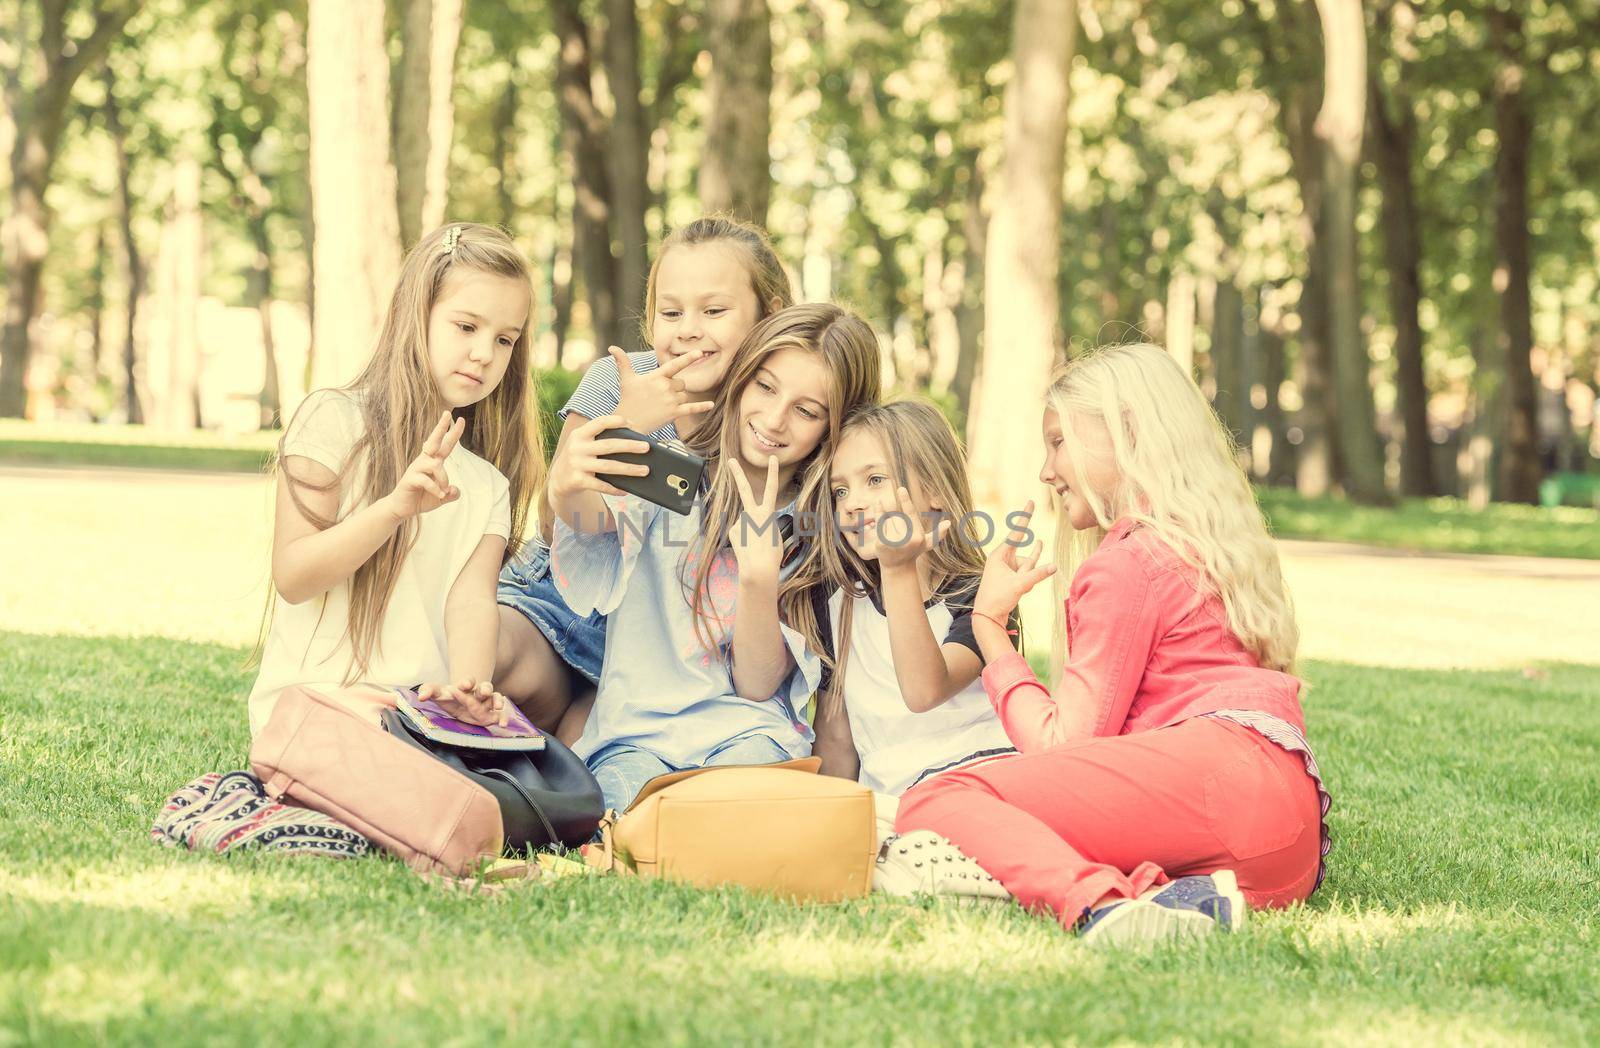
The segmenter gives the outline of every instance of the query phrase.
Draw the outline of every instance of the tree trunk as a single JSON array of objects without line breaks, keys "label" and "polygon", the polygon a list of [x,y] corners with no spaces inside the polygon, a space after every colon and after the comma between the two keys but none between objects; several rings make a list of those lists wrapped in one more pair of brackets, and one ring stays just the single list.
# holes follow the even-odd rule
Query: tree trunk
[{"label": "tree trunk", "polygon": [[1467,441],[1458,458],[1458,468],[1463,480],[1464,496],[1471,509],[1485,509],[1495,495],[1495,463],[1503,457],[1496,436],[1502,431],[1505,404],[1502,362],[1499,358],[1504,348],[1490,324],[1485,324],[1474,337],[1473,352],[1475,371],[1471,388],[1470,415],[1466,425]]},{"label": "tree trunk", "polygon": [[1019,509],[1037,486],[1034,458],[1018,453],[1038,440],[1035,414],[1017,410],[1016,388],[1036,388],[1046,380],[1056,350],[1057,276],[1069,78],[1078,20],[1076,0],[1018,0],[1012,39],[1015,72],[1005,94],[1004,154],[987,237],[983,371],[976,410],[970,424],[975,499],[980,507]]},{"label": "tree trunk", "polygon": [[106,127],[112,138],[117,172],[117,205],[119,228],[124,251],[127,276],[126,316],[123,353],[124,393],[127,422],[131,424],[143,424],[144,412],[139,387],[138,346],[137,327],[141,300],[145,292],[145,267],[134,236],[130,162],[126,147],[126,140],[114,87],[114,78],[108,69],[105,76],[106,95],[103,111]]},{"label": "tree trunk", "polygon": [[1421,294],[1420,279],[1421,233],[1412,174],[1412,161],[1417,124],[1408,96],[1401,92],[1395,119],[1390,117],[1376,70],[1369,73],[1370,119],[1368,125],[1368,140],[1382,190],[1382,218],[1384,254],[1389,280],[1389,298],[1395,331],[1396,385],[1397,406],[1404,433],[1401,451],[1401,491],[1407,496],[1422,497],[1440,494],[1433,469],[1427,410],[1428,397],[1423,364],[1423,339],[1419,317]]},{"label": "tree trunk", "polygon": [[166,318],[166,348],[170,362],[163,424],[168,428],[181,431],[200,427],[203,421],[199,401],[201,354],[198,331],[198,309],[204,253],[200,198],[201,169],[194,157],[184,156],[175,165],[170,234],[164,246],[169,253],[160,262],[166,273],[167,301],[163,310]]},{"label": "tree trunk", "polygon": [[405,0],[402,22],[402,56],[394,103],[395,148],[399,222],[402,246],[407,249],[444,221],[447,202],[447,177],[454,122],[452,95],[455,62],[462,21],[462,0]]},{"label": "tree trunk", "polygon": [[553,246],[548,270],[551,290],[552,316],[551,324],[555,354],[555,365],[562,365],[564,358],[564,349],[570,327],[573,298],[573,263],[571,248],[560,241],[559,237]]},{"label": "tree trunk", "polygon": [[1173,272],[1168,282],[1163,337],[1168,352],[1192,378],[1195,374],[1194,351],[1194,336],[1197,304],[1195,277],[1184,269]]},{"label": "tree trunk", "polygon": [[91,338],[89,383],[90,391],[90,413],[92,421],[101,422],[109,405],[99,397],[102,379],[108,377],[102,365],[104,342],[103,334],[105,297],[106,259],[108,251],[106,228],[103,220],[96,225],[94,262],[89,275],[89,291],[86,302]]},{"label": "tree trunk", "polygon": [[263,383],[260,395],[260,425],[262,429],[276,429],[282,425],[281,388],[271,318],[274,291],[273,276],[272,242],[265,213],[251,217],[250,228],[256,253],[249,279],[250,295],[259,317],[263,351]]},{"label": "tree trunk", "polygon": [[1299,367],[1298,382],[1302,403],[1296,419],[1302,436],[1296,454],[1296,489],[1302,494],[1315,497],[1330,492],[1338,476],[1337,436],[1332,424],[1337,412],[1330,351],[1325,267],[1322,144],[1313,133],[1315,98],[1302,86],[1292,87],[1280,110],[1302,204],[1301,229],[1306,246],[1307,266],[1296,310],[1299,316]]},{"label": "tree trunk", "polygon": [[1370,363],[1361,329],[1362,301],[1356,228],[1356,195],[1367,89],[1365,26],[1359,0],[1316,0],[1323,31],[1325,56],[1323,105],[1316,122],[1316,134],[1322,142],[1324,237],[1321,247],[1326,254],[1328,326],[1339,408],[1336,416],[1345,487],[1352,498],[1372,505],[1391,501],[1384,483],[1384,455],[1376,430],[1370,378]]},{"label": "tree trunk", "polygon": [[307,68],[310,105],[310,166],[314,223],[314,281],[318,308],[313,315],[314,387],[338,386],[352,381],[369,358],[400,268],[400,240],[395,173],[389,147],[389,65],[385,45],[383,0],[310,0]]},{"label": "tree trunk", "polygon": [[616,287],[617,273],[610,242],[611,188],[606,166],[606,126],[592,94],[592,67],[590,39],[578,0],[553,0],[551,10],[561,47],[556,79],[564,147],[572,162],[574,195],[574,268],[582,277],[598,354],[620,339]]},{"label": "tree trunk", "polygon": [[707,85],[706,143],[698,179],[702,210],[726,213],[765,226],[771,189],[768,146],[771,122],[772,58],[771,26],[767,0],[708,0],[706,9],[708,49],[712,63]]},{"label": "tree trunk", "polygon": [[1522,19],[1514,9],[1490,11],[1490,26],[1499,63],[1493,88],[1494,112],[1498,144],[1495,163],[1496,209],[1496,262],[1494,280],[1500,307],[1500,354],[1505,377],[1505,432],[1502,446],[1500,497],[1509,502],[1536,503],[1542,473],[1539,460],[1537,401],[1531,366],[1532,340],[1530,282],[1531,258],[1528,223],[1528,160],[1532,131],[1524,90],[1526,70],[1521,55]]},{"label": "tree trunk", "polygon": [[1292,485],[1295,479],[1294,450],[1288,439],[1287,424],[1280,400],[1281,390],[1287,376],[1286,346],[1281,331],[1263,322],[1259,328],[1258,350],[1265,397],[1260,421],[1269,434],[1270,449],[1265,463],[1257,463],[1258,477],[1264,467],[1264,479],[1272,485]]},{"label": "tree trunk", "polygon": [[1214,292],[1212,316],[1211,358],[1215,385],[1214,408],[1236,444],[1248,454],[1250,447],[1250,429],[1248,424],[1249,390],[1245,377],[1244,304],[1242,293],[1228,278],[1218,278]]},{"label": "tree trunk", "polygon": [[606,74],[615,105],[609,139],[609,171],[613,205],[615,239],[619,247],[617,271],[618,306],[622,324],[621,345],[628,350],[640,345],[639,321],[642,317],[648,263],[646,213],[649,204],[648,167],[649,132],[641,99],[639,59],[639,28],[634,0],[607,0],[607,27],[604,45]]},{"label": "tree trunk", "polygon": [[88,37],[78,39],[67,38],[65,3],[39,3],[39,35],[31,40],[21,17],[14,23],[20,48],[19,67],[8,80],[6,103],[15,127],[10,160],[10,207],[0,236],[0,271],[6,275],[7,291],[3,329],[0,333],[0,417],[24,417],[27,406],[26,378],[31,356],[31,324],[37,308],[51,217],[45,199],[75,83],[86,70],[101,59],[138,8],[140,0],[124,0],[121,4],[98,11]]},{"label": "tree trunk", "polygon": [[499,103],[495,109],[492,130],[492,162],[497,172],[496,197],[499,225],[511,229],[515,211],[516,155],[516,116],[518,104],[518,94],[514,67],[509,69],[505,86]]},{"label": "tree trunk", "polygon": [[1098,232],[1099,250],[1101,324],[1112,325],[1113,337],[1119,341],[1126,340],[1127,318],[1123,316],[1122,296],[1123,260],[1121,251],[1122,245],[1118,221],[1118,208],[1116,202],[1108,196],[1100,203]]},{"label": "tree trunk", "polygon": [[957,310],[959,346],[956,368],[951,384],[964,417],[970,417],[974,380],[982,349],[983,313],[983,266],[986,250],[987,218],[983,210],[983,176],[975,153],[972,158],[962,222],[964,244],[962,260],[962,288]]}]

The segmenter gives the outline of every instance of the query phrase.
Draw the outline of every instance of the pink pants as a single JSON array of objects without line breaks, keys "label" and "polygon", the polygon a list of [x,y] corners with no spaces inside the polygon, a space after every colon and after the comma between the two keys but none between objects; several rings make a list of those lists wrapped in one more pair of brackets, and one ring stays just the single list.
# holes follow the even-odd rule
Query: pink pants
[{"label": "pink pants", "polygon": [[993,875],[1029,910],[1047,909],[1069,928],[1105,896],[1131,898],[1173,877],[1232,869],[1250,906],[1285,906],[1308,897],[1315,883],[1320,859],[1320,803],[1316,786],[1301,758],[1240,725],[1212,718],[1194,718],[1163,729],[1121,736],[1088,739],[1038,753],[999,760],[937,776],[905,793],[895,824],[899,833],[925,828],[945,836]]}]

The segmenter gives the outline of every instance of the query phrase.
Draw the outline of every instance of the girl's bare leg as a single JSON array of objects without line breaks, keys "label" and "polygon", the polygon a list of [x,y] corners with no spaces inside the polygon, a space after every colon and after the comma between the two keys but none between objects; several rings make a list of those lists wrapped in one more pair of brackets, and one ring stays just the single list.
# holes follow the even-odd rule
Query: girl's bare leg
[{"label": "girl's bare leg", "polygon": [[494,682],[496,689],[513,701],[532,722],[543,731],[555,732],[579,692],[578,683],[588,689],[588,682],[570,668],[556,652],[544,634],[522,613],[505,605],[498,605],[499,621]]},{"label": "girl's bare leg", "polygon": [[572,746],[582,734],[595,701],[595,691],[585,679],[580,682],[586,687],[576,695],[568,707],[555,732],[557,739],[568,746]]}]

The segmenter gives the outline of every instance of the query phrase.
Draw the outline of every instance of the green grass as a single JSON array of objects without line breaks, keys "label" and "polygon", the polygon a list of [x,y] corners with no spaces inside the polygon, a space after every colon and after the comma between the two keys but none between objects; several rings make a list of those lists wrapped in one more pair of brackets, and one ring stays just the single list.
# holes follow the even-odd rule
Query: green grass
[{"label": "green grass", "polygon": [[1333,498],[1310,499],[1280,488],[1259,488],[1256,494],[1278,537],[1350,542],[1408,550],[1449,553],[1480,553],[1592,559],[1600,559],[1600,509],[1493,504],[1482,510],[1472,510],[1459,498],[1407,499],[1392,508],[1372,508]]},{"label": "green grass", "polygon": [[244,435],[225,435],[202,430],[175,433],[145,426],[100,426],[89,424],[47,424],[0,420],[0,464],[99,466],[233,472],[262,472],[275,448],[280,433],[268,432]]},{"label": "green grass", "polygon": [[732,890],[707,892],[613,879],[569,881],[476,897],[439,889],[383,858],[351,862],[173,853],[148,841],[148,826],[165,795],[198,772],[241,766],[247,745],[241,696],[249,684],[240,649],[156,639],[83,639],[0,632],[0,997],[0,1043],[75,1041],[555,1041],[1011,1042],[1078,1041],[1089,1043],[1583,1042],[1600,1036],[1600,927],[1594,906],[1600,856],[1600,718],[1593,667],[1552,666],[1542,674],[1378,670],[1331,663],[1312,664],[1311,732],[1335,799],[1331,875],[1309,907],[1257,916],[1245,934],[1150,952],[1090,953],[1045,921],[1017,911],[874,900],[833,907],[795,907]]},{"label": "green grass", "polygon": [[[1308,662],[1310,734],[1334,797],[1334,854],[1325,887],[1299,911],[1256,914],[1245,934],[1150,952],[1092,954],[1048,922],[1014,910],[873,899],[834,907],[795,907],[732,890],[707,892],[609,878],[521,887],[492,896],[464,896],[421,881],[394,862],[177,854],[150,843],[147,829],[166,795],[199,773],[245,764],[244,648],[260,613],[271,503],[265,485],[245,477],[40,474],[5,481],[18,513],[0,513],[0,549],[19,552],[0,572],[0,1044],[74,1042],[627,1041],[1237,1043],[1577,1043],[1600,1040],[1600,820],[1600,669],[1589,647],[1552,638],[1552,622],[1588,622],[1587,574],[1457,571],[1448,578],[1406,558],[1291,557],[1307,645],[1327,658]],[[1418,657],[1512,667],[1475,672],[1374,667]]]}]

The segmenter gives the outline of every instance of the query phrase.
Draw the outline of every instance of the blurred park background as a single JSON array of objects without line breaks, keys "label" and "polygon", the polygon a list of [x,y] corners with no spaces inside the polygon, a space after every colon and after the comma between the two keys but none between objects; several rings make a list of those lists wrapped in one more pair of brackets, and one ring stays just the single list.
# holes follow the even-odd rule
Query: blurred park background
[{"label": "blurred park background", "polygon": [[1026,410],[1055,358],[1103,342],[1150,337],[1192,364],[1260,484],[1381,505],[1402,497],[1450,496],[1469,512],[1496,501],[1592,506],[1600,444],[1600,136],[1600,20],[1600,0],[1019,0],[28,0],[0,6],[6,103],[0,125],[5,310],[0,415],[34,424],[0,424],[0,457],[114,459],[108,445],[182,446],[257,458],[307,389],[348,379],[366,351],[405,245],[447,218],[504,224],[537,264],[536,355],[548,403],[559,404],[582,368],[609,344],[636,345],[645,269],[664,232],[705,210],[728,210],[767,224],[803,298],[850,302],[880,330],[892,386],[934,396],[968,433],[981,498],[1032,495],[1037,419]]}]

